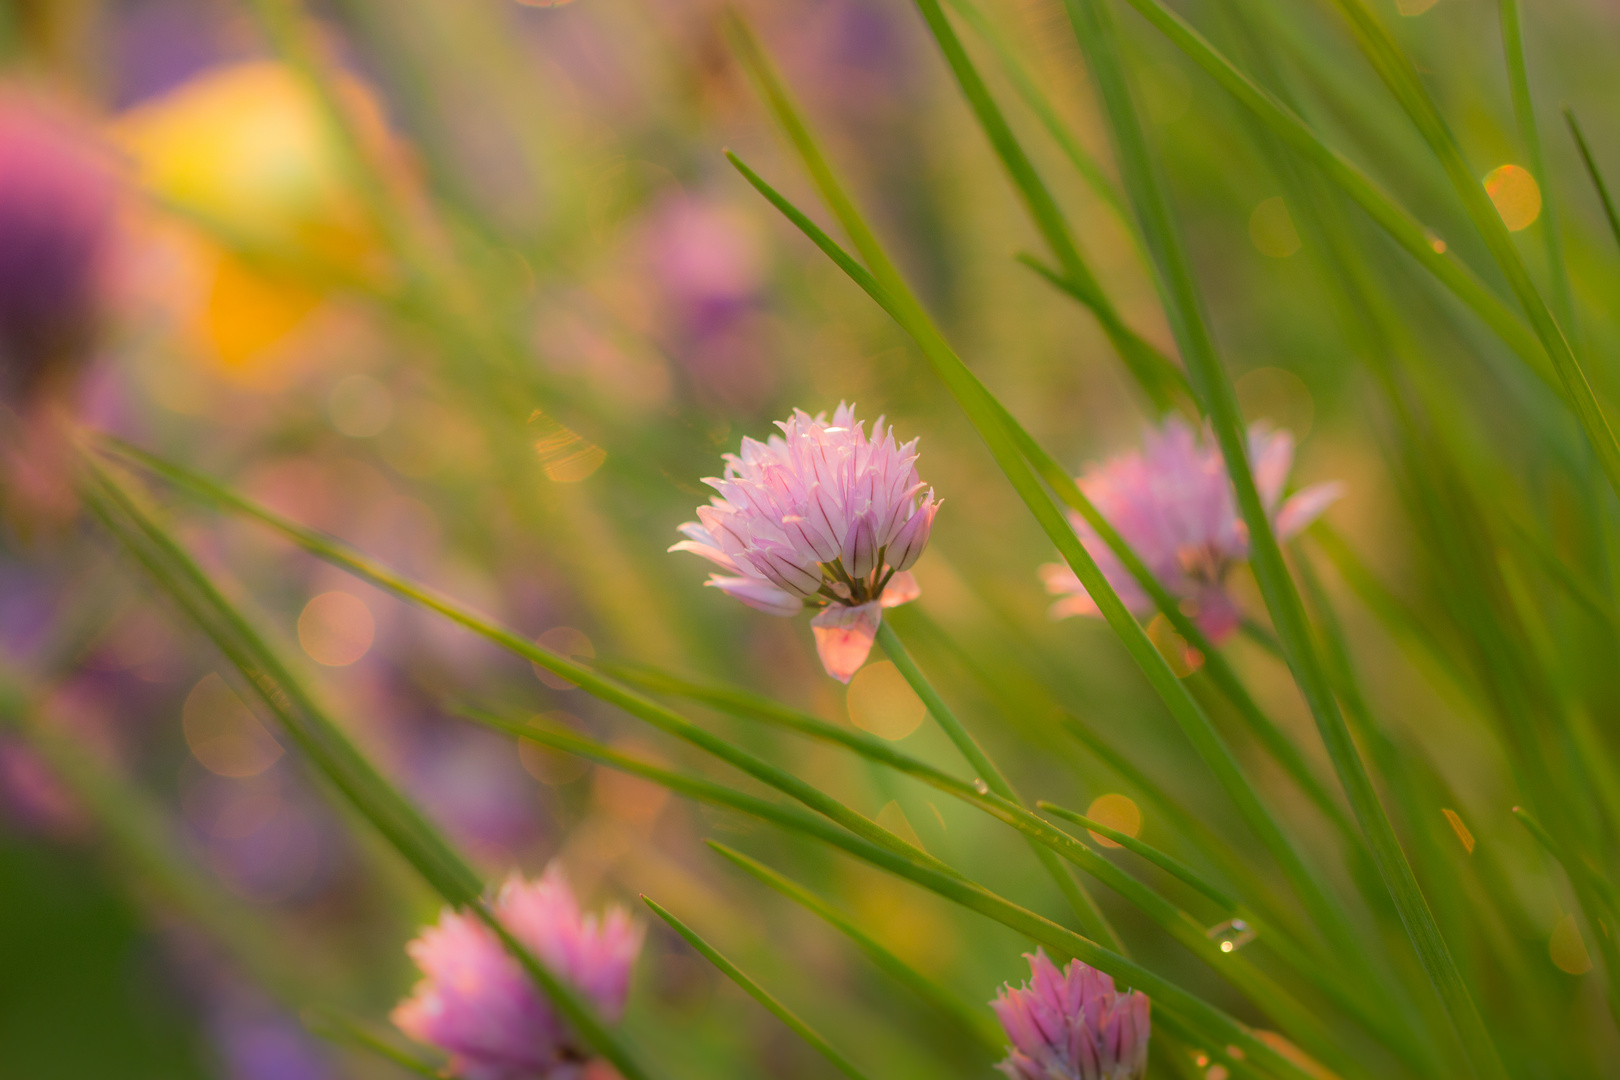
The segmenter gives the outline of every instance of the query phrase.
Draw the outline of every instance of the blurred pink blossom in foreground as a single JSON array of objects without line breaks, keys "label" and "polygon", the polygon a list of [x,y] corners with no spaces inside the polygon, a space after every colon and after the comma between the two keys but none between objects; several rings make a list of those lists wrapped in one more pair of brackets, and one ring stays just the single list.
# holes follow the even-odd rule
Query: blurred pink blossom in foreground
[{"label": "blurred pink blossom in foreground", "polygon": [[[440,1047],[451,1055],[450,1073],[465,1080],[580,1080],[587,1075],[589,1053],[493,932],[474,915],[445,910],[436,926],[428,928],[406,948],[425,977],[391,1015],[395,1024],[411,1038]],[[538,881],[526,881],[515,873],[502,888],[494,904],[495,917],[551,970],[586,996],[608,1021],[617,1020],[625,1005],[631,969],[641,945],[642,931],[621,908],[611,908],[601,917],[583,914],[559,866],[552,864]]]},{"label": "blurred pink blossom in foreground", "polygon": [[[1229,569],[1248,558],[1249,536],[1236,506],[1235,494],[1219,448],[1174,416],[1159,429],[1147,433],[1142,451],[1123,454],[1089,470],[1078,482],[1083,492],[1164,587],[1182,601],[1182,608],[1212,640],[1219,641],[1237,627],[1242,617],[1225,584]],[[1294,454],[1293,437],[1286,431],[1270,431],[1257,424],[1249,430],[1249,456],[1255,482],[1279,540],[1286,540],[1304,529],[1343,493],[1337,481],[1308,487],[1285,501],[1281,499]],[[1103,541],[1077,513],[1070,518],[1080,539],[1128,608],[1139,615],[1153,611],[1152,600]],[[1051,608],[1053,618],[1100,613],[1095,603],[1067,564],[1046,564],[1040,570],[1048,592],[1061,597]]]},{"label": "blurred pink blossom in foreground", "polygon": [[866,659],[880,624],[882,610],[915,599],[919,590],[909,570],[924,549],[939,505],[917,476],[916,439],[899,446],[880,416],[869,441],[851,406],[841,403],[829,425],[825,412],[813,417],[799,409],[764,443],[744,438],[739,455],[725,454],[725,477],[704,480],[720,493],[697,511],[699,520],[679,526],[686,539],[669,550],[698,553],[729,573],[712,575],[708,584],[759,610],[782,617],[797,614],[807,601],[822,609],[811,622],[821,660],[828,674],[846,683]]},{"label": "blurred pink blossom in foreground", "polygon": [[1117,992],[1111,977],[1074,959],[1061,974],[1040,948],[1033,954],[1025,954],[1030,964],[1031,980],[1020,989],[1005,985],[991,1005],[1011,1043],[1008,1057],[996,1067],[1012,1080],[1137,1080],[1145,1074],[1151,1031],[1149,998],[1138,991]]}]

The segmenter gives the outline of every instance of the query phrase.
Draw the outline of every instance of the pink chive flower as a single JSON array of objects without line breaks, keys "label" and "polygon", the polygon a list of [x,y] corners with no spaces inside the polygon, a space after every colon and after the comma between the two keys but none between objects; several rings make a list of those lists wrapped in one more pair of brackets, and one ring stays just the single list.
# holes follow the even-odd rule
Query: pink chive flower
[{"label": "pink chive flower", "polygon": [[1149,998],[1139,991],[1117,992],[1110,976],[1073,959],[1061,974],[1040,948],[1033,955],[1025,954],[1031,969],[1030,981],[1018,989],[1006,984],[991,1004],[1011,1044],[1007,1058],[996,1067],[1011,1080],[1139,1080],[1146,1072],[1151,1027]]},{"label": "pink chive flower", "polygon": [[850,405],[840,403],[832,421],[797,410],[766,443],[744,438],[739,454],[727,454],[724,477],[704,480],[720,494],[696,510],[699,520],[679,526],[686,539],[668,550],[698,553],[725,570],[706,583],[751,606],[777,616],[794,616],[807,604],[820,610],[811,622],[820,658],[828,674],[847,684],[867,657],[880,624],[882,609],[913,600],[920,592],[909,570],[925,548],[939,504],[918,478],[916,440],[899,446],[880,416],[869,440]]},{"label": "pink chive flower", "polygon": [[[450,1053],[449,1074],[464,1080],[581,1080],[587,1075],[590,1054],[494,933],[475,916],[446,909],[438,921],[407,946],[407,952],[425,975],[410,997],[396,1006],[391,1019],[407,1036]],[[500,890],[493,909],[500,922],[554,972],[587,997],[608,1020],[616,1020],[624,1009],[631,968],[639,951],[643,932],[620,907],[611,908],[601,917],[582,913],[561,869],[553,863],[537,881],[526,881],[515,873]]]},{"label": "pink chive flower", "polygon": [[[1078,479],[1079,487],[1160,582],[1213,641],[1220,641],[1239,625],[1242,616],[1225,583],[1229,570],[1249,557],[1249,539],[1222,456],[1212,439],[1201,436],[1178,417],[1169,418],[1160,429],[1147,432],[1142,450],[1114,457]],[[1343,493],[1337,482],[1311,486],[1285,500],[1281,499],[1294,454],[1293,437],[1286,431],[1271,431],[1257,424],[1250,429],[1248,451],[1256,485],[1280,541],[1298,534]],[[1124,603],[1135,614],[1152,612],[1152,600],[1097,534],[1077,513],[1070,513],[1074,529]],[[1051,608],[1053,618],[1100,614],[1096,605],[1068,565],[1047,563],[1039,570],[1049,593],[1061,597]]]}]

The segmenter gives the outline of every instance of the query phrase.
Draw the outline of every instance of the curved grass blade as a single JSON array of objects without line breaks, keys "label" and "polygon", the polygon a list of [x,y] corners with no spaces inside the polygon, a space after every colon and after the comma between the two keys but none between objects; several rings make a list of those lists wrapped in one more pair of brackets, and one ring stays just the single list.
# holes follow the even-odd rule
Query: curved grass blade
[{"label": "curved grass blade", "polygon": [[1589,176],[1599,197],[1616,243],[1620,246],[1620,218],[1603,177],[1572,109],[1566,105],[1563,113]]},{"label": "curved grass blade", "polygon": [[[1021,801],[1006,777],[962,724],[914,662],[893,629],[891,619],[879,623],[876,641],[925,705],[930,714],[975,771],[979,783],[1002,798],[1021,806]],[[1060,863],[1052,852],[1030,840],[1035,855],[1069,902],[1087,933],[1110,944],[1117,952],[1126,952],[1118,935],[1086,888]]]},{"label": "curved grass blade", "polygon": [[644,895],[640,898],[660,918],[670,926],[709,962],[773,1014],[843,1073],[853,1080],[866,1080],[866,1076],[824,1038],[760,985],[744,973],[680,920],[650,898]]},{"label": "curved grass blade", "polygon": [[1070,565],[1150,682],[1315,916],[1351,959],[1360,955],[1344,908],[1298,855],[1221,736],[1122,602],[1045,491],[1005,427],[994,399],[953,350],[908,288],[827,162],[776,73],[739,17],[732,11],[728,23],[736,49],[827,202],[866,261],[879,290],[877,298],[916,343],[981,435],[996,461],[1049,538]]},{"label": "curved grass blade", "polygon": [[545,728],[516,725],[485,714],[463,712],[468,718],[660,784],[677,794],[710,804],[730,808],[839,848],[869,864],[910,881],[1023,934],[1051,950],[1056,958],[1076,957],[1125,984],[1153,995],[1155,1008],[1174,1012],[1210,1046],[1238,1046],[1252,1065],[1285,1080],[1308,1080],[1307,1074],[1222,1011],[1129,960],[956,874],[941,872],[862,839],[796,807],[775,804],[709,781],[663,769],[578,736]]},{"label": "curved grass blade", "polygon": [[[1189,373],[1210,415],[1250,536],[1251,562],[1298,685],[1309,706],[1358,823],[1367,837],[1375,862],[1423,966],[1433,984],[1475,1069],[1488,1080],[1505,1078],[1503,1067],[1477,1008],[1429,908],[1350,734],[1311,636],[1302,601],[1285,564],[1247,460],[1246,436],[1232,381],[1220,361],[1204,317],[1197,285],[1136,111],[1107,12],[1100,0],[1066,0],[1066,6],[1104,101],[1126,185],[1149,245],[1174,300],[1171,317]],[[1344,933],[1343,924],[1328,924],[1329,932]]]},{"label": "curved grass blade", "polygon": [[97,464],[85,457],[82,495],[90,509],[245,677],[292,740],[337,789],[451,905],[466,907],[494,930],[514,958],[585,1041],[630,1080],[649,1080],[650,1075],[575,989],[555,975],[501,925],[481,896],[482,882],[414,806],[376,771],[314,701],[277,655],[181,547],[144,512]]},{"label": "curved grass blade", "polygon": [[918,857],[943,870],[945,865],[809,784],[721,739],[676,713],[603,677],[599,672],[539,646],[450,599],[402,577],[364,557],[340,541],[290,521],[238,495],[214,481],[126,445],[109,443],[108,450],[149,470],[209,504],[237,512],[267,525],[305,550],[415,604],[433,610],[503,648],[578,685],[587,692],[680,739],[694,745],[796,799],[865,838],[909,857]]},{"label": "curved grass blade", "polygon": [[1095,314],[1115,348],[1159,414],[1171,410],[1179,399],[1190,398],[1191,390],[1182,371],[1125,325],[1078,249],[1061,209],[1040,177],[973,64],[937,0],[915,1],[980,125],[1010,177],[1029,216],[1058,261],[1069,292]]},{"label": "curved grass blade", "polygon": [[414,1074],[442,1080],[445,1074],[444,1068],[410,1053],[377,1034],[358,1019],[337,1010],[313,1007],[302,1010],[300,1017],[305,1027],[313,1033],[331,1042],[360,1048]]},{"label": "curved grass blade", "polygon": [[985,1009],[975,1009],[901,959],[825,900],[783,875],[718,841],[708,840],[709,847],[764,884],[815,914],[845,935],[882,970],[948,1018],[992,1056],[1000,1055],[1005,1037]]}]

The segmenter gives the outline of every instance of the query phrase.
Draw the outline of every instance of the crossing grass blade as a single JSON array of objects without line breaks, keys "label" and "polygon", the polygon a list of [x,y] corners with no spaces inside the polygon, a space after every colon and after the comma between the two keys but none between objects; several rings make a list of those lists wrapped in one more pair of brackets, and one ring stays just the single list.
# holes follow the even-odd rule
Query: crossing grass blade
[{"label": "crossing grass blade", "polygon": [[[1192,381],[1209,415],[1249,533],[1251,562],[1297,683],[1308,704],[1356,818],[1410,938],[1476,1070],[1486,1080],[1503,1080],[1505,1073],[1483,1021],[1423,895],[1346,724],[1313,641],[1300,596],[1290,576],[1247,461],[1246,434],[1231,379],[1217,355],[1190,264],[1135,107],[1108,10],[1100,0],[1065,0],[1075,31],[1100,92],[1128,195],[1173,301],[1169,317]],[[1328,932],[1343,932],[1343,925],[1328,924]]]},{"label": "crossing grass blade", "polygon": [[915,1],[980,125],[1010,177],[1029,216],[1062,268],[1062,281],[1095,314],[1114,347],[1157,411],[1163,414],[1192,393],[1181,370],[1125,325],[1079,250],[1061,209],[1040,177],[968,55],[938,0]]},{"label": "crossing grass blade", "polygon": [[710,945],[687,925],[649,897],[643,895],[642,900],[655,914],[672,928],[709,962],[779,1019],[851,1080],[866,1080],[866,1076],[824,1038],[776,998]]},{"label": "crossing grass blade", "polygon": [[[1009,802],[1021,805],[1020,799],[1001,770],[988,756],[975,738],[969,733],[914,662],[892,627],[892,619],[879,623],[876,641],[925,705],[927,710],[989,790]],[[1119,936],[1086,888],[1059,862],[1054,854],[1032,839],[1031,845],[1038,860],[1066,898],[1087,933],[1122,953],[1126,951]]]},{"label": "crossing grass blade", "polygon": [[103,468],[86,455],[81,495],[95,516],[237,668],[301,752],[450,905],[467,908],[492,929],[545,996],[591,1047],[615,1066],[627,1080],[650,1080],[650,1075],[578,991],[555,975],[501,925],[483,900],[481,879],[402,794],[385,780],[318,705],[267,642],[171,536],[136,503]]},{"label": "crossing grass blade", "polygon": [[815,914],[846,936],[877,966],[949,1020],[953,1027],[966,1033],[990,1056],[999,1056],[1005,1038],[984,1008],[971,1008],[956,995],[900,958],[828,902],[780,873],[717,841],[708,840],[708,846],[762,883]]},{"label": "crossing grass blade", "polygon": [[474,709],[461,712],[471,720],[657,783],[684,797],[738,811],[840,849],[866,863],[910,881],[950,901],[1027,936],[1051,951],[1056,958],[1075,957],[1152,996],[1156,1010],[1173,1011],[1207,1046],[1240,1048],[1244,1064],[1233,1067],[1233,1076],[1247,1075],[1252,1068],[1282,1080],[1307,1080],[1308,1074],[1221,1010],[1128,959],[953,872],[941,872],[837,828],[823,818],[793,806],[774,803],[709,781],[661,768],[580,737],[548,728],[519,726]]},{"label": "crossing grass blade", "polygon": [[1620,218],[1603,177],[1572,108],[1566,106],[1562,112],[1581,156],[1584,165],[1602,205],[1606,218],[1617,245],[1620,245]]},{"label": "crossing grass blade", "polygon": [[[960,359],[912,294],[824,156],[777,74],[740,18],[733,12],[727,22],[737,51],[824,198],[866,262],[869,272],[855,278],[875,282],[877,300],[912,338],[972,422],[1004,474],[1099,607],[1102,614],[1244,816],[1345,958],[1353,962],[1361,954],[1343,907],[1300,856],[1219,733],[1122,602],[1044,489],[1009,433],[993,397]],[[788,201],[778,195],[771,201],[779,206]],[[798,212],[795,223],[808,219]]]}]

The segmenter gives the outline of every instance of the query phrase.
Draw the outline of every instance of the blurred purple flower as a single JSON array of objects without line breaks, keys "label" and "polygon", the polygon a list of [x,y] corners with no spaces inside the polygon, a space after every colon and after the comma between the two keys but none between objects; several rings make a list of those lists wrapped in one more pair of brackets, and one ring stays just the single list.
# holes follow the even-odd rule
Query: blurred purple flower
[{"label": "blurred purple flower", "polygon": [[1006,984],[991,1005],[1010,1041],[1008,1057],[996,1067],[1011,1080],[1136,1080],[1145,1075],[1151,1031],[1149,998],[1137,991],[1117,992],[1111,977],[1074,959],[1061,974],[1040,948],[1033,954],[1025,954],[1031,969],[1030,981],[1018,989]]},{"label": "blurred purple flower", "polygon": [[0,400],[17,405],[30,400],[51,383],[66,383],[86,356],[93,340],[116,211],[117,189],[110,159],[98,149],[89,134],[20,91],[0,89]]},{"label": "blurred purple flower", "polygon": [[[450,1072],[464,1080],[579,1080],[587,1074],[588,1053],[492,931],[475,917],[448,910],[406,948],[425,976],[408,999],[395,1008],[392,1021],[410,1038],[440,1047],[451,1055]],[[537,882],[512,874],[494,902],[495,916],[551,969],[585,995],[609,1021],[616,1020],[624,1009],[631,969],[641,945],[642,931],[622,908],[612,907],[600,918],[582,913],[560,867],[553,863]]]},{"label": "blurred purple flower", "polygon": [[[1248,558],[1249,533],[1237,510],[1234,491],[1219,448],[1178,417],[1169,418],[1160,429],[1146,433],[1143,451],[1123,454],[1089,470],[1078,482],[1083,492],[1166,589],[1182,600],[1182,607],[1214,642],[1236,629],[1242,616],[1225,583],[1230,569]],[[1286,431],[1270,431],[1258,424],[1249,429],[1249,456],[1256,484],[1279,540],[1287,540],[1309,524],[1343,493],[1338,482],[1312,485],[1283,502],[1282,495],[1294,455],[1293,437]],[[1154,610],[1150,598],[1098,535],[1077,513],[1070,519],[1082,542],[1127,607],[1140,615]],[[1039,569],[1049,593],[1062,597],[1051,608],[1053,618],[1100,614],[1096,605],[1067,564],[1046,564]]]},{"label": "blurred purple flower", "polygon": [[25,831],[63,838],[79,835],[88,829],[89,819],[83,808],[48,765],[32,748],[22,742],[0,739],[0,819]]},{"label": "blurred purple flower", "polygon": [[758,300],[765,280],[766,253],[760,232],[749,214],[725,204],[682,195],[667,199],[656,209],[646,232],[647,257],[658,282],[677,309],[678,316],[691,337],[702,339],[722,330]]},{"label": "blurred purple flower", "polygon": [[252,1010],[236,1008],[222,1012],[213,1023],[215,1041],[225,1061],[227,1076],[232,1080],[325,1080],[335,1075],[327,1053],[296,1021],[281,1013],[262,1008]]},{"label": "blurred purple flower", "polygon": [[699,520],[679,526],[687,539],[669,548],[701,555],[730,573],[712,575],[708,583],[754,608],[776,615],[793,616],[809,601],[823,609],[811,620],[819,655],[828,674],[846,683],[866,659],[880,624],[882,609],[914,600],[919,590],[909,570],[925,548],[939,504],[918,478],[916,440],[899,446],[880,416],[869,441],[851,406],[841,403],[829,425],[825,412],[813,417],[799,409],[764,443],[744,438],[739,455],[725,454],[725,477],[704,480],[720,493],[697,511]]}]

